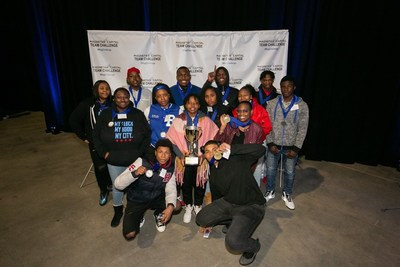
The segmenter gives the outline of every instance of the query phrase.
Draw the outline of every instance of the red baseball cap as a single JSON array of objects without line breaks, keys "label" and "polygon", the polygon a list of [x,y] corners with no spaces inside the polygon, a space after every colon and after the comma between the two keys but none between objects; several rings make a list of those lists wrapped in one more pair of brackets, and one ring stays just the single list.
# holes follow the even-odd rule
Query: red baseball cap
[{"label": "red baseball cap", "polygon": [[132,67],[133,68],[129,68],[127,71],[127,75],[128,75],[133,72],[134,72],[140,75],[140,70],[138,68]]}]

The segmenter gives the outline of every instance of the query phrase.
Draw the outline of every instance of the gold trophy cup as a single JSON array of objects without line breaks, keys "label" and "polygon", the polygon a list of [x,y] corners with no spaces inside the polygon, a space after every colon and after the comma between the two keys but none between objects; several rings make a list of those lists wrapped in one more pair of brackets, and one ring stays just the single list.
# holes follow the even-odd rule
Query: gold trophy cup
[{"label": "gold trophy cup", "polygon": [[185,135],[186,140],[189,142],[189,155],[185,157],[185,165],[198,165],[199,163],[197,152],[195,152],[195,142],[198,141],[201,136],[201,128],[196,126],[190,125],[192,126],[186,126],[184,127]]}]

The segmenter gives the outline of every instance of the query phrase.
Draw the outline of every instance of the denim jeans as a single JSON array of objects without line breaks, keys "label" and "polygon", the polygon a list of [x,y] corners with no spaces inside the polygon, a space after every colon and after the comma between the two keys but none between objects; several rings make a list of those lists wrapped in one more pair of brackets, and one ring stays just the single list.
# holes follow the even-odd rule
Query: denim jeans
[{"label": "denim jeans", "polygon": [[251,237],[253,233],[264,217],[265,211],[265,205],[254,204],[250,205],[238,205],[232,204],[221,198],[219,198],[203,208],[196,216],[196,223],[202,227],[211,227],[220,224],[228,224],[229,228],[225,238],[225,245],[231,250],[239,253],[248,252],[255,252],[258,248],[257,241]]},{"label": "denim jeans", "polygon": [[119,190],[115,188],[114,184],[116,179],[127,167],[117,166],[107,164],[111,179],[113,183],[113,189],[112,193],[113,197],[113,206],[119,206],[123,205],[123,200],[124,192]]},{"label": "denim jeans", "polygon": [[267,155],[266,163],[266,167],[267,183],[266,190],[269,191],[275,190],[276,184],[276,179],[278,164],[282,158],[284,183],[283,186],[283,191],[292,196],[293,191],[293,187],[295,175],[295,167],[297,162],[298,156],[294,158],[287,158],[287,154],[291,149],[282,149],[278,154],[274,154],[269,151]]}]

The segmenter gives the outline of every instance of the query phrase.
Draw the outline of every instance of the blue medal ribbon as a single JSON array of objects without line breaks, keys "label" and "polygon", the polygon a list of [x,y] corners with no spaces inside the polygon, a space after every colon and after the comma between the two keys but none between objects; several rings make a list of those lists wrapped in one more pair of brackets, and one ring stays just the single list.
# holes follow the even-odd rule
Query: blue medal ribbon
[{"label": "blue medal ribbon", "polygon": [[[248,122],[245,122],[247,123],[242,122],[236,118],[231,116],[230,117],[230,121],[229,123],[232,128],[236,128],[240,127],[238,126],[245,127],[251,124],[252,122],[252,121],[250,118]],[[235,124],[236,126],[236,127],[234,126]]]},{"label": "blue medal ribbon", "polygon": [[190,81],[187,87],[186,93],[184,95],[183,90],[179,84],[178,82],[177,85],[180,89],[179,92],[182,98],[182,100],[189,94],[192,88],[192,83],[191,85]]},{"label": "blue medal ribbon", "polygon": [[261,84],[259,87],[259,100],[261,105],[264,105],[267,101],[271,99],[272,95],[273,95],[271,91],[271,94],[267,96],[265,97],[267,98],[263,98],[262,89],[263,91]]},{"label": "blue medal ribbon", "polygon": [[211,120],[214,121],[215,121],[216,116],[218,111],[217,108],[215,108],[211,116]]},{"label": "blue medal ribbon", "polygon": [[[163,113],[163,121],[165,121],[165,117],[168,113],[169,108],[172,106],[172,103],[170,103],[167,108],[164,108],[160,106],[162,105],[157,104],[159,105]],[[162,125],[162,131],[160,132],[167,132],[169,128],[169,126],[168,128],[164,122]]]},{"label": "blue medal ribbon", "polygon": [[222,102],[223,104],[225,102],[229,94],[230,88],[229,84],[225,91],[223,95]]},{"label": "blue medal ribbon", "polygon": [[99,100],[95,101],[98,103],[100,107],[98,112],[98,116],[100,115],[102,111],[108,108],[108,107],[107,103],[108,105],[107,99],[104,103],[103,105]]},{"label": "blue medal ribbon", "polygon": [[129,86],[129,91],[132,96],[132,97],[134,101],[134,106],[137,108],[139,102],[141,98],[142,88],[143,87],[139,87],[138,95],[138,99],[136,101],[136,99],[133,95],[133,90],[131,86]]},{"label": "blue medal ribbon", "polygon": [[285,120],[287,116],[293,106],[296,101],[297,103],[297,99],[296,95],[293,95],[293,97],[289,106],[285,109],[283,105],[282,98],[282,96],[279,96],[278,98],[278,102],[282,110],[282,112]]},{"label": "blue medal ribbon", "polygon": [[199,113],[197,112],[193,120],[191,118],[186,110],[183,112],[185,112],[187,119],[187,125],[189,126],[194,125],[192,126],[197,126],[199,117]]}]

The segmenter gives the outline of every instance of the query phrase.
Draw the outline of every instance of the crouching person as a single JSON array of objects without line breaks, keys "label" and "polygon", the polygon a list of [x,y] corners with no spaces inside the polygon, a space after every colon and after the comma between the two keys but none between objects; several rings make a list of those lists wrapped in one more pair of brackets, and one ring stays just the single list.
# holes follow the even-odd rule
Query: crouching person
[{"label": "crouching person", "polygon": [[155,156],[156,160],[155,163],[140,157],[133,163],[122,173],[115,179],[115,187],[120,190],[125,190],[127,195],[127,204],[123,221],[123,234],[126,240],[132,240],[139,232],[144,223],[144,214],[148,208],[154,210],[154,216],[156,223],[156,227],[159,232],[165,232],[166,224],[171,218],[173,212],[176,206],[177,195],[175,178],[174,173],[174,161],[172,158],[172,143],[167,139],[160,139],[155,146]]}]

